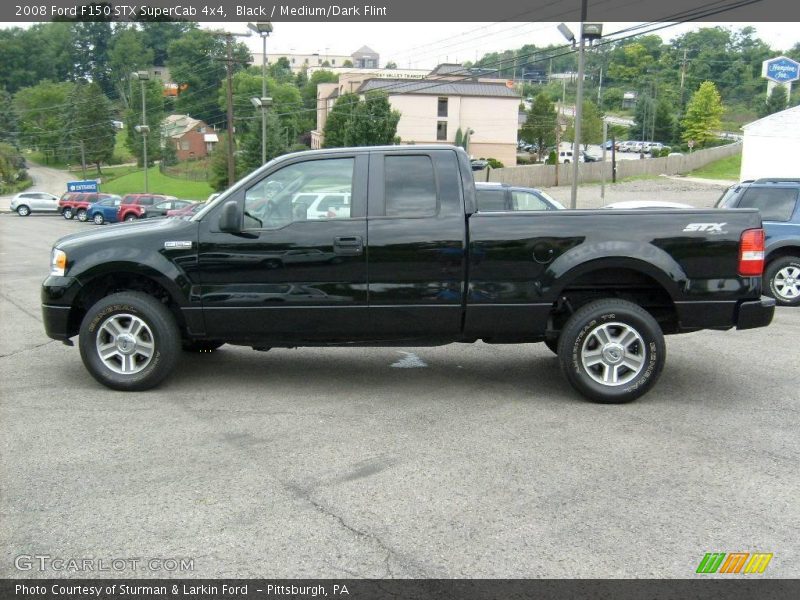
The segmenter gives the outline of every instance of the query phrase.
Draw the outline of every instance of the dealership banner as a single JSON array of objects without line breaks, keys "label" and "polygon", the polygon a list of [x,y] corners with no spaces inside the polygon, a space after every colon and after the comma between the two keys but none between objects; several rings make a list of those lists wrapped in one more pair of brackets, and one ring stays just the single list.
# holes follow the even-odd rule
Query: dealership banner
[{"label": "dealership banner", "polygon": [[[21,22],[64,20],[90,21],[95,20],[115,21],[176,20],[219,22],[225,21],[368,22],[454,22],[487,21],[536,22],[581,21],[581,0],[452,0],[376,0],[368,2],[325,0],[166,0],[118,0],[99,2],[89,2],[85,0],[3,0],[0,4],[0,21]],[[705,2],[694,0],[588,0],[586,20],[607,22],[652,21],[780,22],[800,21],[800,2],[783,0],[713,0]]]},{"label": "dealership banner", "polygon": [[0,597],[4,600],[14,599],[67,600],[83,599],[190,600],[298,599],[381,600],[465,600],[582,599],[612,600],[617,598],[670,599],[780,600],[800,598],[800,580],[770,579],[598,580],[444,580],[440,579],[424,580],[327,579],[311,580],[243,580],[113,579],[9,580],[0,580]]}]

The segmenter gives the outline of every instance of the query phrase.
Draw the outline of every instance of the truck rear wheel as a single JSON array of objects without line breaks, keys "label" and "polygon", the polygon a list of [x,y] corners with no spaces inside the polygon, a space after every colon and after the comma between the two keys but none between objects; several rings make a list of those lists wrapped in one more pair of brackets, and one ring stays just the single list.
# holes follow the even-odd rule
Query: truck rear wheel
[{"label": "truck rear wheel", "polygon": [[101,299],[87,311],[80,328],[79,345],[82,359],[87,369],[96,380],[110,388],[125,391],[136,391],[150,389],[162,381],[173,370],[180,352],[180,333],[173,316],[164,304],[149,295],[138,292],[121,292]]},{"label": "truck rear wheel", "polygon": [[558,355],[562,371],[574,388],[590,400],[601,403],[623,403],[635,400],[651,389],[658,379],[665,363],[666,349],[663,334],[658,324],[650,314],[634,303],[622,300],[606,299],[592,302],[582,307],[572,315],[561,332],[558,347]]}]

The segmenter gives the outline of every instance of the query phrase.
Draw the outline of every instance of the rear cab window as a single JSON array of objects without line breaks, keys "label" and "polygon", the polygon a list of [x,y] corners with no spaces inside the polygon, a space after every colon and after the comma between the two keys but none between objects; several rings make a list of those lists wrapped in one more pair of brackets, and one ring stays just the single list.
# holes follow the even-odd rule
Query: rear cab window
[{"label": "rear cab window", "polygon": [[478,203],[478,210],[481,212],[494,212],[507,210],[506,205],[506,194],[505,189],[501,188],[495,189],[477,189],[476,192]]},{"label": "rear cab window", "polygon": [[751,187],[746,190],[738,204],[738,208],[757,208],[761,213],[762,219],[766,221],[789,221],[796,208],[798,193],[798,188],[782,187]]},{"label": "rear cab window", "polygon": [[384,181],[385,213],[386,217],[428,217],[437,215],[438,203],[437,186],[433,163],[429,155],[405,155],[393,156],[385,156],[384,169],[385,177]]}]

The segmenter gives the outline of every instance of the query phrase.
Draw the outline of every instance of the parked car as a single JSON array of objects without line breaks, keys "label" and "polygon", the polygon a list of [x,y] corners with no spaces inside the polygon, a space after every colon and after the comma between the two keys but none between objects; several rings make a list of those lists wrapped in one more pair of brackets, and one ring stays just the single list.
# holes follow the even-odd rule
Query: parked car
[{"label": "parked car", "polygon": [[187,218],[195,214],[205,206],[207,202],[190,202],[189,204],[181,208],[179,208],[168,210],[166,216],[171,217]]},{"label": "parked car", "polygon": [[632,141],[623,141],[619,147],[619,151],[624,152],[633,152],[637,143],[640,142]]},{"label": "parked car", "polygon": [[479,171],[487,168],[489,164],[487,160],[483,159],[473,159],[471,162],[471,169],[474,171]]},{"label": "parked car", "polygon": [[800,306],[800,201],[797,197],[800,193],[800,179],[764,178],[734,184],[724,192],[715,206],[720,209],[741,208],[757,208],[761,214],[766,235],[765,250],[765,265],[763,286],[765,293],[775,298],[779,304],[789,306]]},{"label": "parked car", "polygon": [[350,215],[350,201],[351,195],[348,193],[319,193],[315,194],[298,194],[292,199],[294,210],[305,211],[306,219],[311,220],[331,218],[348,218]]},{"label": "parked car", "polygon": [[[282,155],[253,172],[189,220],[169,219],[115,226],[88,236],[83,232],[59,239],[52,248],[50,275],[42,285],[42,315],[47,336],[65,342],[78,335],[80,354],[89,374],[109,388],[132,391],[153,388],[175,369],[181,349],[214,349],[225,343],[256,347],[387,345],[417,346],[464,342],[515,343],[544,342],[556,350],[564,377],[580,393],[596,402],[630,402],[653,388],[665,365],[665,334],[767,326],[773,317],[775,300],[761,296],[763,232],[757,210],[644,211],[625,215],[609,210],[479,211],[470,163],[464,149],[440,145],[394,146],[318,150]],[[339,193],[344,186],[353,191],[349,217],[310,221],[295,214],[293,199],[296,194]],[[271,267],[264,260],[290,249],[303,259]],[[282,182],[282,189],[264,205],[262,192],[273,180]],[[269,368],[258,376],[269,382]]]},{"label": "parked car", "polygon": [[655,200],[642,200],[638,201],[622,201],[608,204],[602,207],[605,209],[633,210],[644,209],[690,209],[695,208],[690,205],[676,202]]},{"label": "parked car", "polygon": [[646,151],[653,155],[660,152],[665,147],[663,143],[657,142],[651,142],[648,146]]},{"label": "parked car", "polygon": [[[154,211],[155,204],[170,200],[177,200],[172,196],[153,194],[136,193],[124,195],[122,201],[118,208],[117,221],[131,221],[146,217],[150,211]],[[162,211],[159,209],[160,214],[157,216],[165,216],[167,208]]]},{"label": "parked car", "polygon": [[476,182],[475,184],[478,206],[478,210],[482,212],[503,211],[559,210],[563,210],[565,206],[539,189],[515,186],[501,183],[485,182]]},{"label": "parked car", "polygon": [[118,208],[122,201],[121,197],[117,195],[113,195],[102,199],[88,206],[87,211],[88,219],[97,225],[101,225],[105,223],[113,223],[117,221],[117,214]]},{"label": "parked car", "polygon": [[90,205],[106,198],[113,197],[113,194],[95,192],[67,193],[59,201],[59,208],[64,218],[69,220],[75,218],[82,222],[86,222],[89,218],[88,213],[88,209]]},{"label": "parked car", "polygon": [[587,163],[594,162],[600,162],[601,158],[594,155],[590,154],[586,151],[582,151],[582,161]]},{"label": "parked car", "polygon": [[195,203],[187,200],[171,199],[158,202],[151,207],[148,207],[146,212],[143,216],[147,218],[164,217],[170,210],[183,209],[189,207],[191,208]]},{"label": "parked car", "polygon": [[53,213],[58,211],[58,207],[59,197],[46,192],[31,191],[27,191],[16,194],[12,199],[10,205],[10,210],[16,212],[20,216],[27,216],[34,212],[49,212]]}]

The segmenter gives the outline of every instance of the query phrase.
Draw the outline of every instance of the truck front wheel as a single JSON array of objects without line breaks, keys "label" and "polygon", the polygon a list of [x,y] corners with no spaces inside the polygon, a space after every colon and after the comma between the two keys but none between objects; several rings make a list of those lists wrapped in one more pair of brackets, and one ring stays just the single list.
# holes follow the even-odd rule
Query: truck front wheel
[{"label": "truck front wheel", "polygon": [[87,369],[96,380],[110,388],[125,391],[136,391],[150,389],[162,381],[174,369],[180,350],[180,333],[173,316],[165,305],[149,295],[138,292],[122,292],[105,297],[90,308],[83,319],[80,329],[79,342],[81,357]]},{"label": "truck front wheel", "polygon": [[601,403],[623,403],[633,401],[651,389],[656,382],[664,366],[666,355],[666,349],[663,334],[658,324],[650,314],[634,303],[622,300],[606,299],[592,302],[582,307],[572,315],[561,332],[558,345],[558,355],[562,371],[574,388],[590,400]]}]

